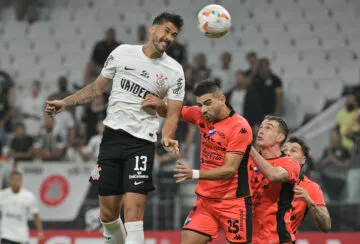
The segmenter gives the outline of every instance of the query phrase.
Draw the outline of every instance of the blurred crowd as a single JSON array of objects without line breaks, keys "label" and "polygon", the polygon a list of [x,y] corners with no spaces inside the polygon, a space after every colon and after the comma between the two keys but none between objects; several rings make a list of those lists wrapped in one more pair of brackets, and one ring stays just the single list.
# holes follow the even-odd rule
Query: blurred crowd
[{"label": "blurred crowd", "polygon": [[[105,33],[104,38],[95,43],[90,59],[84,71],[83,80],[71,85],[65,75],[57,78],[58,90],[52,94],[44,94],[41,81],[36,80],[32,82],[31,89],[26,97],[16,97],[14,89],[16,82],[4,71],[0,71],[0,130],[1,156],[3,160],[24,161],[62,161],[79,162],[96,161],[104,126],[102,122],[106,115],[106,109],[111,85],[106,91],[103,96],[96,99],[88,105],[67,110],[51,118],[43,113],[45,100],[61,99],[94,81],[99,74],[109,54],[122,42],[117,39],[115,28],[109,28]],[[256,132],[258,125],[266,114],[281,116],[284,94],[283,83],[280,77],[272,71],[269,59],[258,54],[254,51],[249,51],[245,57],[249,67],[239,67],[233,61],[232,53],[226,52],[222,53],[216,67],[208,67],[206,53],[196,53],[194,60],[190,60],[185,46],[177,42],[166,53],[183,65],[186,82],[186,89],[185,106],[194,104],[193,88],[202,81],[210,79],[216,81],[222,89],[226,96],[228,104],[233,107],[236,112],[245,117]],[[351,166],[360,164],[360,111],[356,97],[356,89],[345,93],[346,107],[340,111],[337,117],[337,127],[331,132],[328,146],[325,150],[319,163],[310,162],[308,172],[318,168],[322,181],[329,193],[330,198],[336,200],[340,197],[346,181],[346,173]],[[180,143],[181,153],[179,157],[189,157],[191,145],[199,145],[199,139],[196,129],[180,120],[176,136]],[[171,177],[172,165],[177,158],[167,154],[159,144],[157,148],[156,160],[160,168],[160,172]],[[137,32],[138,44],[146,43],[148,35],[146,26],[140,25]],[[192,158],[197,159],[199,154],[199,148],[197,147]]]}]

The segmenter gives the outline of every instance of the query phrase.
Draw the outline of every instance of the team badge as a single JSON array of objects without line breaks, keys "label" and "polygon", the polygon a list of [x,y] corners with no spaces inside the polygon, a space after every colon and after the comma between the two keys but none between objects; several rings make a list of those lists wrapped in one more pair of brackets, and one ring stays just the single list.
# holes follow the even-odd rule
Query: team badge
[{"label": "team badge", "polygon": [[99,180],[100,176],[101,167],[99,167],[98,163],[94,168],[91,173],[91,178],[94,180]]},{"label": "team badge", "polygon": [[212,136],[216,133],[216,129],[213,129],[209,131],[209,135]]},{"label": "team badge", "polygon": [[185,226],[190,223],[191,219],[192,218],[188,217],[187,218],[185,221],[184,226]]},{"label": "team badge", "polygon": [[166,86],[166,82],[168,79],[168,77],[163,74],[156,74],[156,78],[155,85],[158,90],[159,90],[165,87]]}]

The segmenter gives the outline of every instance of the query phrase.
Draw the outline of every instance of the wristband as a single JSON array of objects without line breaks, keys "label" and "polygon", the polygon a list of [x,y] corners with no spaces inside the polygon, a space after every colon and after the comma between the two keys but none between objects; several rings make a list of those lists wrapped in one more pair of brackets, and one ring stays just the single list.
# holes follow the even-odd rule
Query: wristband
[{"label": "wristband", "polygon": [[200,173],[200,171],[198,170],[192,170],[192,179],[199,179]]}]

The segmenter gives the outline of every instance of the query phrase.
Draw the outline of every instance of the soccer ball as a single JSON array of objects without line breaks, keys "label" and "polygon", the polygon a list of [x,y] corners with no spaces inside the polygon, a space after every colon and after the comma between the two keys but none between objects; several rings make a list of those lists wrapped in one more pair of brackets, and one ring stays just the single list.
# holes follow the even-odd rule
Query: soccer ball
[{"label": "soccer ball", "polygon": [[223,6],[214,4],[210,4],[201,9],[198,14],[197,19],[197,24],[199,28],[207,37],[214,38],[218,38],[222,37],[227,34],[231,26],[231,17],[229,13]]}]

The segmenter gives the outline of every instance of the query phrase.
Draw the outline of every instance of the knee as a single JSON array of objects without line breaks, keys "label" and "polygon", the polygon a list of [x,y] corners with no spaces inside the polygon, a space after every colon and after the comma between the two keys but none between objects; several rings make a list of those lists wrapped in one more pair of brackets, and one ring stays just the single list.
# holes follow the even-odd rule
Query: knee
[{"label": "knee", "polygon": [[107,208],[108,207],[101,207],[100,210],[100,218],[101,222],[106,223],[112,222],[119,218],[119,210]]},{"label": "knee", "polygon": [[143,205],[139,203],[135,203],[135,204],[128,205],[124,207],[124,210],[126,222],[141,221],[143,220],[144,209]]}]

